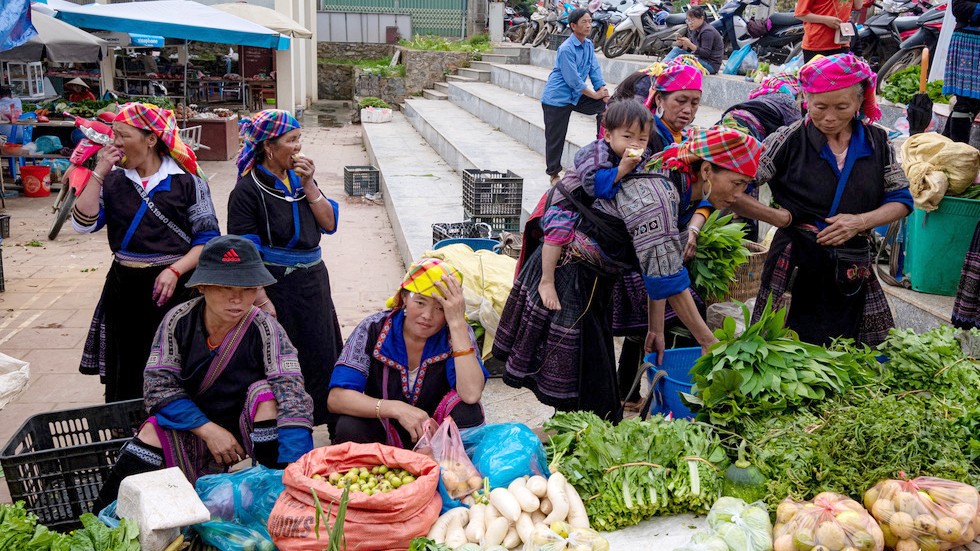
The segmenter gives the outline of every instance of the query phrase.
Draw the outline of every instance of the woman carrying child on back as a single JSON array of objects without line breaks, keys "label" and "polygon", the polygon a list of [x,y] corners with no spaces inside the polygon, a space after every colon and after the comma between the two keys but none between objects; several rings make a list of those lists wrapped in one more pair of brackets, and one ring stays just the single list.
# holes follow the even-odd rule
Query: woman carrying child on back
[{"label": "woman carrying child on back", "polygon": [[[704,198],[721,208],[731,206],[755,172],[762,146],[755,140],[739,132],[716,128],[700,132],[666,156],[670,164],[659,166],[663,173],[648,173],[644,154],[635,161],[631,149],[645,149],[652,119],[648,109],[632,99],[611,104],[605,115],[606,138],[587,145],[576,154],[574,167],[551,192],[541,221],[546,245],[538,248],[532,240],[525,240],[525,261],[505,307],[494,344],[494,356],[506,362],[505,384],[531,389],[542,403],[564,410],[587,410],[615,422],[622,416],[616,373],[611,328],[611,292],[614,281],[625,269],[639,270],[651,302],[647,349],[663,351],[663,308],[667,300],[703,348],[716,342],[698,312],[689,290],[691,281],[683,264],[684,241],[678,217],[698,201],[689,199],[684,205],[681,197]],[[549,296],[553,288],[561,310],[546,307],[542,293]],[[670,172],[681,169],[690,177],[679,178],[681,190]],[[542,284],[553,268],[553,281]]]}]

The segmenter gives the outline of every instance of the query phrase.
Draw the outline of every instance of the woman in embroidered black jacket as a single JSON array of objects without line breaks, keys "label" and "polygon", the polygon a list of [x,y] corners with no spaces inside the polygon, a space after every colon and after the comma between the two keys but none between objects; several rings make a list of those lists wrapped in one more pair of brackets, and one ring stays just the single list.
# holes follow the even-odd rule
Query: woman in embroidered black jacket
[{"label": "woman in embroidered black jacket", "polygon": [[141,398],[143,394],[143,373],[153,336],[165,313],[173,306],[191,297],[184,285],[197,264],[203,244],[221,234],[205,176],[198,166],[194,154],[180,139],[173,113],[147,104],[129,103],[121,109],[113,124],[114,142],[102,150],[96,167],[72,211],[72,225],[79,233],[91,233],[105,227],[114,258],[85,343],[80,371],[87,374],[100,374],[106,387],[106,402]]}]

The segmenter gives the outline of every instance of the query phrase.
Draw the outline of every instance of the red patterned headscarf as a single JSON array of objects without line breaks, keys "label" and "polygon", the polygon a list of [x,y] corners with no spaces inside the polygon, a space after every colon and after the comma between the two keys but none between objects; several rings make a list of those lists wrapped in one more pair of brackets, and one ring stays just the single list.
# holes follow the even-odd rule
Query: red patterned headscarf
[{"label": "red patterned headscarf", "polygon": [[817,57],[801,67],[799,74],[799,78],[802,89],[809,93],[823,93],[847,88],[866,81],[862,109],[865,116],[870,122],[876,122],[881,118],[882,114],[876,100],[875,94],[877,75],[866,62],[851,53]]},{"label": "red patterned headscarf", "polygon": [[691,138],[679,144],[673,144],[652,160],[649,166],[653,168],[664,168],[692,174],[691,165],[698,160],[704,160],[719,166],[750,177],[755,177],[764,147],[762,143],[750,136],[741,132],[719,126],[716,126],[694,132]]},{"label": "red patterned headscarf", "polygon": [[120,122],[142,130],[153,132],[168,147],[171,156],[187,173],[198,176],[207,181],[205,173],[199,167],[195,153],[180,139],[176,120],[172,112],[149,103],[129,103],[122,106],[113,122]]}]

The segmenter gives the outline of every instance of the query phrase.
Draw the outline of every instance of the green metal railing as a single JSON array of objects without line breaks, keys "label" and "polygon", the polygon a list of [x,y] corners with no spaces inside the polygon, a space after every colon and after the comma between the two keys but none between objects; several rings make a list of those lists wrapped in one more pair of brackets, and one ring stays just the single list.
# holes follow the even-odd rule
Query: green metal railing
[{"label": "green metal railing", "polygon": [[459,37],[464,34],[467,6],[467,0],[320,0],[320,11],[337,11],[371,13],[409,13],[412,17],[413,34],[428,34],[451,37]]}]

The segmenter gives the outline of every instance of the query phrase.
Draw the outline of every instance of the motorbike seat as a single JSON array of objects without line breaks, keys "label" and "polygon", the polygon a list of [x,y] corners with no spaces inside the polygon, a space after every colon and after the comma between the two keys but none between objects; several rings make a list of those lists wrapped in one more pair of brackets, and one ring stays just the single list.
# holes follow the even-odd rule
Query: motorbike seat
[{"label": "motorbike seat", "polygon": [[771,13],[770,20],[774,27],[788,27],[802,24],[802,21],[795,17],[793,13],[785,12]]},{"label": "motorbike seat", "polygon": [[667,15],[665,22],[666,26],[674,26],[684,24],[686,23],[686,14],[682,12],[680,13],[674,13]]},{"label": "motorbike seat", "polygon": [[909,30],[917,28],[918,16],[902,16],[896,18],[894,22],[895,26],[899,32],[903,32]]}]

